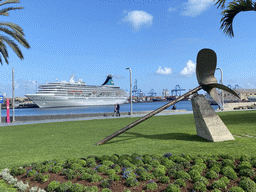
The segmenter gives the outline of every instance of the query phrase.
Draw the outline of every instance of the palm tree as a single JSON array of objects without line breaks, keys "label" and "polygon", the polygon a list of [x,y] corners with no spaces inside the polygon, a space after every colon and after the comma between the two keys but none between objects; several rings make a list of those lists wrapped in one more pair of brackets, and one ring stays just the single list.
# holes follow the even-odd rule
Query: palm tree
[{"label": "palm tree", "polygon": [[[7,49],[6,44],[9,45],[16,54],[20,59],[24,59],[23,55],[20,49],[16,43],[9,37],[10,36],[21,44],[23,46],[26,48],[30,48],[30,46],[23,36],[24,36],[23,29],[19,26],[16,24],[9,22],[0,22],[0,31],[1,31],[9,35],[8,36],[0,35],[0,52],[5,60],[6,63],[9,64],[8,59],[8,53]],[[8,11],[13,10],[19,9],[23,9],[23,7],[9,7],[1,9],[0,10],[0,15],[7,16],[9,15]],[[3,0],[0,0],[0,7],[1,6],[12,3],[19,3],[19,0],[6,0],[3,2],[1,2]],[[3,66],[1,54],[0,57],[0,62]]]},{"label": "palm tree", "polygon": [[[231,37],[234,37],[233,26],[233,21],[235,16],[239,13],[243,11],[256,11],[256,2],[252,2],[252,0],[235,0],[231,2],[230,2],[227,8],[228,9],[223,10],[222,12],[223,16],[221,20],[222,23],[220,28],[222,29],[224,33]],[[223,7],[224,9],[226,0],[217,0],[217,3],[214,5],[218,4],[218,8],[219,8],[220,4],[222,9]]]}]

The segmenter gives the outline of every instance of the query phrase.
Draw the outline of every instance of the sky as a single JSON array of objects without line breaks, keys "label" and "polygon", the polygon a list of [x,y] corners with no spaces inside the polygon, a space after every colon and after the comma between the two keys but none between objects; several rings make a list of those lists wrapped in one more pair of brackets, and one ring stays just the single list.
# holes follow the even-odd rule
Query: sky
[{"label": "sky", "polygon": [[[75,80],[82,79],[87,85],[101,85],[109,74],[113,75],[114,84],[129,92],[130,88],[130,77],[128,67],[132,69],[132,87],[137,82],[137,86],[147,97],[152,88],[161,97],[163,89],[172,90],[178,85],[187,91],[198,86],[195,71],[197,53],[204,48],[209,48],[215,51],[217,55],[217,67],[223,69],[223,85],[229,85],[233,88],[236,84],[241,88],[251,89],[256,88],[256,53],[256,18],[256,12],[252,11],[239,13],[234,20],[233,27],[235,36],[231,39],[220,30],[222,9],[218,8],[212,0],[74,0],[46,0],[42,1],[28,0],[20,0],[20,4],[10,4],[1,7],[21,6],[25,9],[9,11],[9,16],[1,16],[1,22],[14,22],[23,28],[26,39],[32,48],[27,49],[19,45],[25,58],[21,61],[9,47],[9,66],[5,62],[0,68],[0,94],[6,93],[7,97],[12,97],[12,68],[14,68],[15,84],[15,96],[24,97],[25,93],[32,94],[36,92],[38,85],[57,81],[69,80],[72,74],[76,75]],[[220,71],[216,70],[215,76],[220,81]]]}]

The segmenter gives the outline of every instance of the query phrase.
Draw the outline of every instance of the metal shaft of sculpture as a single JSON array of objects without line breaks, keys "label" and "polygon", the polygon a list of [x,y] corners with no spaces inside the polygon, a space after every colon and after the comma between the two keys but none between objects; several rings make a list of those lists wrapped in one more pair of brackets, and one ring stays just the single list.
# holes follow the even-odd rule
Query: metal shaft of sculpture
[{"label": "metal shaft of sculpture", "polygon": [[170,102],[159,108],[149,113],[143,117],[137,120],[125,127],[109,136],[95,144],[93,145],[98,145],[103,144],[108,141],[121,134],[137,125],[142,122],[159,113],[165,109],[171,106],[185,98],[197,92],[202,89],[206,91],[216,102],[222,109],[222,105],[219,97],[218,96],[216,88],[222,89],[227,91],[233,94],[239,98],[239,97],[236,92],[235,92],[228,87],[225,86],[217,83],[217,80],[214,75],[216,69],[217,59],[216,53],[213,50],[209,49],[201,49],[197,55],[197,59],[196,74],[199,85],[199,86],[191,90],[175,100]]}]

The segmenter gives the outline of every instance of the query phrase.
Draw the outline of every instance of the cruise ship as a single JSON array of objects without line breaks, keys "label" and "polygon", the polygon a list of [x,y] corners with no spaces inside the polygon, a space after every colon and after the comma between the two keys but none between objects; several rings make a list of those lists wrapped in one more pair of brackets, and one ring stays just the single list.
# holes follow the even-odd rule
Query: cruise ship
[{"label": "cruise ship", "polygon": [[65,81],[48,83],[39,86],[39,88],[36,94],[25,94],[25,96],[31,100],[41,108],[66,107],[75,107],[96,106],[113,105],[117,103],[120,104],[126,103],[128,101],[128,97],[126,92],[113,84],[112,75],[108,75],[104,83],[100,86],[88,85],[80,79],[77,81],[74,80],[74,75],[72,75],[69,82]]}]

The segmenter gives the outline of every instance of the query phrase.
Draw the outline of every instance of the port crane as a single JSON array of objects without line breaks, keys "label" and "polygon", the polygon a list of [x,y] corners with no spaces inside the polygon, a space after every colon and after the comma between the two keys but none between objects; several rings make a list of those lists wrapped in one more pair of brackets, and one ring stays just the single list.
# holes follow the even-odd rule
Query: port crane
[{"label": "port crane", "polygon": [[149,96],[151,96],[152,97],[156,95],[156,91],[155,93],[154,89],[151,89],[149,93],[148,92]]},{"label": "port crane", "polygon": [[[185,91],[185,89],[181,89],[179,85],[177,85],[176,84],[175,89],[171,90],[171,95],[173,96],[178,96],[178,92],[180,97],[181,95],[181,91]],[[175,92],[175,95],[174,94]]]}]

